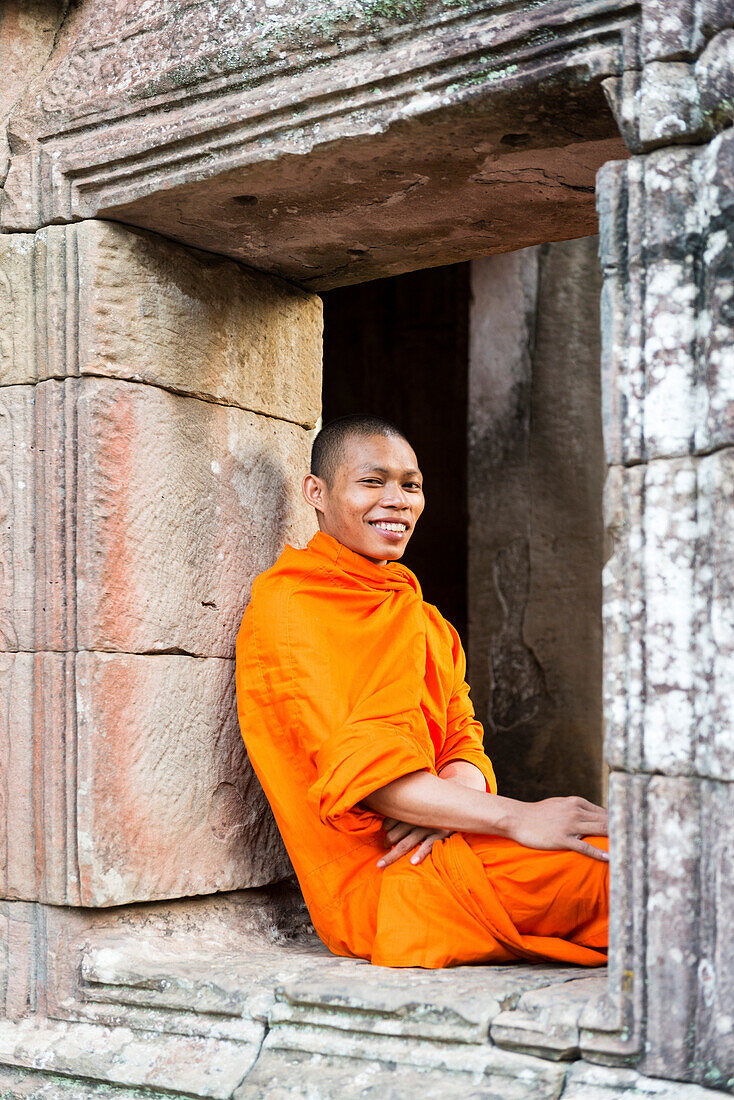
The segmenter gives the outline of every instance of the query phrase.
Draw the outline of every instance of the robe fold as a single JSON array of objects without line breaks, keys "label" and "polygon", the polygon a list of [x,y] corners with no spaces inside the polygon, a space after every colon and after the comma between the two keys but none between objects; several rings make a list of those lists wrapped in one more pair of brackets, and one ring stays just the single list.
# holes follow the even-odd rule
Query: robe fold
[{"label": "robe fold", "polygon": [[[319,936],[335,954],[367,958],[379,965],[429,967],[542,958],[595,966],[606,961],[609,865],[571,851],[537,851],[499,837],[458,832],[437,843],[423,863],[412,865],[408,854],[381,871],[375,864],[386,851],[382,817],[361,804],[366,796],[403,775],[424,770],[436,775],[448,762],[464,760],[480,769],[489,793],[498,790],[466,684],[466,659],[457,632],[423,596],[413,571],[396,561],[379,566],[319,530],[302,550],[287,545],[273,566],[257,577],[236,640],[236,681],[238,716],[248,756],[269,801]],[[588,838],[601,847],[606,838]]]}]

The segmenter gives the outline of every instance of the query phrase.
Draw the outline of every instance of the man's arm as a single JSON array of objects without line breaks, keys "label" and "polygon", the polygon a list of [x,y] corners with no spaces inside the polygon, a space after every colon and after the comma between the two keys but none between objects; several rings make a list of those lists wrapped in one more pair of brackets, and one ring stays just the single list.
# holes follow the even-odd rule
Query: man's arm
[{"label": "man's arm", "polygon": [[364,798],[363,802],[377,813],[398,821],[435,830],[457,831],[508,837],[528,847],[544,850],[574,850],[603,861],[609,859],[606,853],[580,838],[586,835],[607,835],[607,814],[605,810],[581,798],[552,798],[533,803],[523,802],[469,788],[454,782],[447,782],[427,771],[409,773],[395,780]]},{"label": "man's arm", "polygon": [[486,780],[481,770],[475,765],[463,760],[455,760],[438,769],[438,774],[441,779],[450,780],[468,788],[482,792],[486,792]]}]

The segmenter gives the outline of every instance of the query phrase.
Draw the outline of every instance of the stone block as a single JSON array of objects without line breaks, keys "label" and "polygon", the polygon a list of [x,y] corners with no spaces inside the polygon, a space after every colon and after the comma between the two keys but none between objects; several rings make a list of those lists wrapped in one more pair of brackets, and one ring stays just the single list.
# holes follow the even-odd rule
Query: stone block
[{"label": "stone block", "polygon": [[0,1067],[0,1100],[150,1100],[151,1093],[147,1088],[143,1090],[113,1087],[107,1084],[97,1083],[36,1071],[5,1067]]},{"label": "stone block", "polygon": [[366,1090],[374,1080],[377,1095],[397,1100],[421,1089],[421,1074],[426,1074],[427,1095],[438,1098],[455,1088],[458,1094],[507,1100],[553,1100],[558,1096],[565,1071],[560,1065],[497,1049],[489,1044],[482,1046],[448,1042],[420,1043],[387,1036],[367,1037],[359,1032],[344,1032],[329,1028],[282,1025],[273,1026],[266,1036],[260,1056],[235,1095],[238,1100],[258,1100],[262,1097],[314,1096],[328,1100],[344,1095],[345,1081],[358,1079]]},{"label": "stone block", "polygon": [[644,0],[641,6],[641,23],[640,46],[641,61],[646,64],[653,61],[672,60],[689,57],[695,52],[699,39],[696,24],[696,8],[687,0]]},{"label": "stone block", "polygon": [[648,1072],[730,1090],[734,1081],[734,1018],[732,1014],[732,995],[734,991],[734,907],[729,887],[732,870],[732,823],[734,819],[734,792],[731,783],[652,777],[646,795],[647,866],[649,879],[647,903],[646,954],[647,1043],[640,1069]]},{"label": "stone block", "polygon": [[204,656],[233,657],[236,632],[255,576],[273,562],[286,542],[303,546],[314,530],[314,521],[300,494],[300,480],[308,465],[310,435],[297,424],[171,393],[160,388],[109,379],[83,378],[9,387],[0,396],[0,428],[5,521],[0,529],[4,588],[0,614],[0,645],[7,650],[99,649],[132,652],[181,651]]},{"label": "stone block", "polygon": [[0,188],[6,178],[10,157],[6,133],[8,115],[40,73],[52,50],[61,24],[66,13],[66,4],[53,0],[4,0],[0,14],[0,54],[3,59],[3,77],[0,89]]},{"label": "stone block", "polygon": [[644,1073],[730,1090],[734,1079],[734,1027],[731,1010],[734,975],[734,915],[730,884],[734,787],[731,783],[689,777],[639,776],[612,773],[610,788],[610,833],[615,839],[611,852],[610,991],[602,1001],[588,1004],[580,1018],[582,1057],[595,1062],[630,1062]]},{"label": "stone block", "polygon": [[729,229],[734,157],[734,147],[730,130],[702,148],[668,149],[605,170],[600,176],[600,210],[605,281],[603,320],[603,392],[605,444],[609,463],[627,463],[707,451],[734,443],[734,362],[732,358],[731,245]]},{"label": "stone block", "polygon": [[160,1036],[123,1027],[107,1028],[92,1024],[52,1022],[38,1018],[15,1022],[0,1020],[0,1064],[11,1066],[135,1087],[151,1088],[209,1100],[228,1100],[253,1062],[253,1051],[246,1045],[191,1036]]},{"label": "stone block", "polygon": [[644,1045],[644,997],[646,862],[645,805],[646,777],[611,772],[609,783],[609,831],[613,841],[610,848],[610,910],[608,991],[601,998],[590,998],[579,1014],[579,1043],[582,1056],[590,1061],[611,1064],[637,1064]]},{"label": "stone block", "polygon": [[233,661],[223,659],[81,652],[77,654],[37,653],[32,659],[37,690],[29,728],[13,722],[10,736],[21,745],[17,766],[8,776],[9,789],[24,792],[32,759],[35,817],[32,827],[21,819],[14,829],[12,854],[35,848],[34,864],[10,859],[8,892],[15,896],[91,906],[119,905],[130,901],[180,896],[253,886],[285,877],[291,869],[265,799],[247,761],[236,718]]},{"label": "stone block", "polygon": [[35,389],[31,385],[0,386],[0,651],[31,650],[35,647],[34,607],[35,567],[38,555],[35,543],[35,511],[38,493],[36,482],[35,443]]},{"label": "stone block", "polygon": [[508,1006],[517,1003],[524,995],[573,978],[578,973],[575,969],[540,965],[536,967],[494,966],[489,969],[465,966],[439,971],[411,969],[408,984],[403,970],[368,966],[360,961],[323,959],[301,968],[296,975],[277,984],[275,1003],[269,1014],[270,1025],[296,1029],[323,1028],[374,1036],[393,1036],[408,1040],[442,1043],[486,1044],[489,1040],[490,1023]]},{"label": "stone block", "polygon": [[[695,68],[701,110],[712,129],[719,131],[731,123],[734,111],[734,31],[725,30],[715,36],[707,45],[697,62]],[[730,13],[729,24],[734,19]]]},{"label": "stone block", "polygon": [[696,1085],[646,1076],[632,1069],[603,1067],[580,1061],[570,1067],[562,1095],[564,1100],[628,1100],[632,1096],[654,1098],[658,1100],[724,1100],[730,1094]]},{"label": "stone block", "polygon": [[696,79],[694,66],[690,62],[666,61],[649,61],[643,69],[638,103],[638,122],[639,146],[643,151],[680,142],[689,143],[693,140],[710,135],[710,129],[701,109],[699,88]]},{"label": "stone block", "polygon": [[37,974],[42,954],[39,938],[39,924],[37,906],[19,901],[0,902],[0,1016],[10,1019],[19,1019],[33,1014],[38,1008]]},{"label": "stone block", "polygon": [[94,375],[151,383],[171,390],[313,427],[320,407],[321,302],[315,295],[217,256],[193,250],[145,232],[103,221],[86,221],[74,226],[51,226],[34,234],[11,234],[0,239],[0,299],[7,322],[0,343],[0,384],[27,383],[53,378]]},{"label": "stone block", "polygon": [[[34,811],[34,797],[39,785],[39,773],[34,774],[34,715],[37,711],[35,692],[36,657],[31,653],[0,653],[0,897],[37,898],[35,846],[36,819]],[[59,785],[64,786],[60,775]],[[61,852],[56,856],[61,861]]]},{"label": "stone block", "polygon": [[469,1097],[476,1100],[556,1100],[561,1081],[545,1081],[518,1066],[517,1073],[467,1071],[458,1067],[436,1069],[400,1064],[392,1057],[376,1059],[326,1055],[293,1050],[283,1051],[266,1049],[234,1094],[233,1100],[340,1100],[347,1095],[384,1100],[404,1100],[408,1097],[421,1097],[425,1100],[444,1100],[448,1095]]},{"label": "stone block", "polygon": [[572,1060],[579,1056],[579,1020],[581,1013],[589,1001],[597,999],[607,993],[608,975],[604,972],[587,977],[573,977],[523,993],[517,1004],[502,1012],[492,1020],[490,1032],[492,1040],[497,1046],[552,1060]]},{"label": "stone block", "polygon": [[647,1054],[645,1065],[654,1073],[684,1079],[689,1075],[695,1051],[696,1004],[700,981],[697,969],[700,961],[698,929],[700,917],[700,878],[702,785],[695,780],[654,776],[646,791],[647,856],[646,948],[645,977],[647,996]]},{"label": "stone block", "polygon": [[[302,427],[236,409],[169,394],[159,388],[83,378],[78,384],[77,580],[79,597],[77,633],[79,648],[144,652],[179,650],[196,655],[233,657],[236,633],[255,576],[273,562],[285,543],[304,545],[316,524],[300,493],[300,480],[308,467],[309,435]],[[46,383],[60,400],[62,384]]]},{"label": "stone block", "polygon": [[734,669],[734,621],[731,614],[734,565],[731,507],[734,482],[734,451],[725,449],[705,457],[655,461],[646,467],[612,470],[607,483],[606,505],[612,552],[604,571],[606,755],[611,767],[673,775],[695,775],[730,781],[734,773],[734,718],[729,687]]}]

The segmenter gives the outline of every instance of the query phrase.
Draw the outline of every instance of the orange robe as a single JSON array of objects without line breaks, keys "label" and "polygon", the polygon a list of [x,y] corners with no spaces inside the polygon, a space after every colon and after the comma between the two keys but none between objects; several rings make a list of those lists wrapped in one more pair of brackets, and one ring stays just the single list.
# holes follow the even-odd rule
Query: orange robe
[{"label": "orange robe", "polygon": [[302,550],[287,545],[274,565],[256,578],[236,641],[236,680],[239,722],[249,757],[272,808],[318,934],[334,954],[367,958],[378,965],[440,967],[458,964],[543,958],[592,965],[607,961],[608,865],[571,851],[536,851],[497,836],[455,833],[435,844],[428,858],[414,866],[406,855],[382,871],[375,863],[386,851],[382,817],[360,804],[366,796],[400,776],[423,769],[434,774],[449,761],[468,760],[483,772],[487,790],[496,794],[496,782],[465,682],[465,657],[457,632],[433,606],[423,601],[417,577],[400,562],[378,566],[319,530]]}]

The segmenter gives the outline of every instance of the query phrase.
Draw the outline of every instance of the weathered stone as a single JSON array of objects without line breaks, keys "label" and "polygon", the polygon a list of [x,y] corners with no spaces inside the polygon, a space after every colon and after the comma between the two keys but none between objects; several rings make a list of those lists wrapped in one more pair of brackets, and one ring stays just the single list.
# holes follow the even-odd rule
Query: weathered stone
[{"label": "weathered stone", "polygon": [[[396,1075],[394,1088],[389,1086],[390,1078],[377,1078],[377,1084],[388,1087],[391,1100],[406,1095],[404,1087],[416,1087],[415,1070],[432,1073],[427,1082],[435,1089],[439,1072],[446,1084],[455,1081],[461,1092],[483,1086],[486,1091],[476,1093],[481,1097],[501,1096],[505,1100],[555,1100],[565,1073],[561,1065],[500,1050],[488,1044],[483,1046],[441,1042],[417,1043],[390,1036],[367,1037],[359,1032],[342,1032],[328,1028],[278,1025],[269,1030],[257,1063],[238,1091],[236,1100],[247,1100],[271,1095],[268,1090],[274,1085],[280,1090],[274,1095],[285,1097],[287,1088],[296,1088],[295,1095],[330,1098],[341,1093],[320,1090],[320,1074],[324,1068],[336,1089],[343,1082],[346,1071],[353,1075],[361,1068],[365,1075],[388,1066]],[[369,1086],[369,1076],[365,1076],[365,1085]]]},{"label": "weathered stone", "polygon": [[700,851],[700,906],[697,925],[698,945],[695,955],[697,986],[695,1021],[696,1041],[695,1078],[710,1087],[719,1087],[731,1092],[734,1087],[734,970],[734,893],[730,886],[734,879],[732,825],[734,821],[734,786],[730,783],[704,782],[700,784],[699,802],[701,807],[700,838],[698,843]]},{"label": "weathered stone", "polygon": [[710,129],[701,109],[700,94],[693,66],[685,62],[651,61],[643,68],[639,98],[639,119],[638,123],[639,141],[641,148],[646,149],[683,142],[689,143],[697,138],[710,135]]},{"label": "weathered stone", "polygon": [[695,65],[701,111],[711,127],[717,131],[730,124],[734,115],[734,31],[727,30],[714,37],[703,52]]},{"label": "weathered stone", "polygon": [[607,992],[607,973],[587,977],[575,976],[523,993],[516,1006],[502,1012],[492,1020],[490,1031],[492,1041],[498,1046],[547,1059],[570,1060],[579,1056],[579,1016],[590,1000],[596,1000]]},{"label": "weathered stone", "polygon": [[0,1059],[4,1065],[29,1068],[135,1086],[146,1086],[214,1100],[227,1100],[254,1061],[254,1051],[245,1045],[195,1037],[168,1035],[163,1043],[154,1033],[138,1032],[122,1027],[112,1029],[90,1024],[53,1023],[30,1019],[18,1022],[0,1021]]},{"label": "weathered stone", "polygon": [[0,89],[0,189],[5,180],[10,158],[6,132],[8,116],[16,104],[26,93],[50,55],[68,6],[67,0],[4,0],[0,14],[0,54],[3,60],[3,77]]},{"label": "weathered stone", "polygon": [[[34,801],[37,793],[41,794],[42,786],[38,768],[34,779],[34,712],[38,717],[38,704],[35,699],[35,677],[41,658],[25,653],[0,654],[0,897],[33,898],[37,897],[37,868],[35,848],[36,820]],[[42,702],[49,685],[47,680],[40,685],[39,696]],[[62,852],[57,852],[57,866],[62,863]],[[37,816],[42,817],[42,810],[39,804]],[[64,659],[58,658],[62,666]]]},{"label": "weathered stone", "polygon": [[[254,576],[273,562],[286,541],[303,546],[315,524],[300,496],[300,479],[308,463],[309,433],[295,424],[168,393],[160,388],[113,380],[85,378],[8,388],[0,398],[0,430],[9,446],[4,450],[7,524],[2,528],[5,590],[0,625],[5,649],[117,649],[128,652],[183,651],[202,656],[233,656],[236,632]],[[160,478],[167,492],[155,493],[150,477]]]},{"label": "weathered stone", "polygon": [[22,902],[0,902],[0,1016],[16,1020],[38,1011],[37,976],[41,953],[37,910],[35,905]]},{"label": "weathered stone", "polygon": [[604,430],[608,461],[616,464],[707,451],[734,442],[734,361],[732,357],[732,308],[729,300],[730,272],[728,216],[734,155],[733,135],[726,132],[703,149],[666,150],[620,165],[607,166],[600,175],[600,208],[606,224],[602,240],[602,260],[605,270],[603,364]]},{"label": "weathered stone", "polygon": [[83,375],[109,376],[149,384],[313,427],[319,411],[321,304],[315,296],[221,258],[188,249],[150,234],[98,220],[74,226],[52,226],[35,234],[13,234],[0,238],[0,291],[7,320],[0,342],[0,384],[25,383]]},{"label": "weathered stone", "polygon": [[629,1069],[615,1069],[592,1065],[582,1061],[574,1064],[569,1070],[562,1094],[563,1100],[628,1100],[630,1096],[654,1097],[658,1100],[723,1100],[728,1094],[694,1085],[648,1077]]},{"label": "weathered stone", "polygon": [[647,778],[612,772],[609,783],[609,831],[613,841],[610,848],[609,988],[601,998],[591,999],[582,1009],[579,1020],[581,1054],[590,1061],[611,1064],[635,1064],[639,1059],[644,1043],[645,971],[645,902],[646,878],[645,800]]},{"label": "weathered stone", "polygon": [[605,697],[608,762],[614,767],[676,775],[698,775],[729,780],[734,772],[734,728],[729,687],[734,666],[734,623],[731,612],[734,568],[731,502],[734,483],[734,450],[725,449],[699,459],[660,460],[643,467],[611,471],[607,486],[607,521],[613,549],[605,570]]},{"label": "weathered stone", "polygon": [[700,41],[696,21],[696,7],[687,0],[644,0],[641,6],[641,17],[640,52],[642,62],[646,64],[653,61],[672,60],[693,56]]},{"label": "weathered stone", "polygon": [[278,6],[191,2],[182,14],[174,0],[148,11],[130,0],[118,0],[113,10],[100,0],[89,0],[70,14],[40,88],[13,113],[12,130],[16,150],[6,188],[5,226],[15,230],[79,218],[112,217],[322,289],[594,231],[593,180],[600,163],[625,152],[599,86],[600,79],[622,70],[626,37],[637,21],[634,9],[585,0],[572,6],[556,2],[505,10],[432,2],[406,6],[344,0],[325,11],[320,0]]},{"label": "weathered stone", "polygon": [[404,971],[366,966],[361,963],[347,965],[343,960],[319,961],[280,986],[269,1018],[272,1025],[331,1029],[440,1042],[465,1043],[488,1043],[490,1022],[503,1010],[512,1007],[527,990],[540,989],[557,982],[571,979],[579,973],[575,969],[541,965],[533,968],[496,966],[490,968],[460,967],[444,971],[410,970],[410,982],[406,984]]},{"label": "weathered stone", "polygon": [[35,388],[28,386],[0,387],[0,651],[33,650],[35,643],[34,610],[35,567],[37,562],[35,540],[35,518],[38,488],[36,484],[35,442]]},{"label": "weathered stone", "polygon": [[[246,760],[236,717],[232,660],[83,652],[76,654],[16,655],[24,669],[32,659],[38,689],[28,727],[16,715],[10,730],[14,750],[7,778],[8,788],[27,800],[28,778],[33,774],[35,821],[9,815],[8,893],[15,897],[97,906],[158,897],[174,897],[261,884],[287,875],[290,866],[263,794]],[[31,865],[21,855],[30,846],[36,857]]]},{"label": "weathered stone", "polygon": [[[314,518],[300,497],[300,480],[308,465],[309,434],[292,424],[134,384],[86,379],[64,385],[78,386],[78,541],[77,560],[79,600],[77,634],[80,648],[149,652],[179,649],[195,655],[233,657],[235,637],[254,577],[273,562],[285,543],[303,546],[314,530]],[[62,384],[50,382],[36,388],[49,391],[58,401]],[[152,495],[151,476],[160,478],[166,494]]]},{"label": "weathered stone", "polygon": [[485,1071],[443,1066],[439,1069],[401,1064],[392,1049],[374,1059],[290,1050],[272,1050],[267,1047],[234,1095],[233,1100],[288,1100],[293,1097],[315,1100],[338,1100],[345,1096],[363,1097],[367,1100],[403,1100],[407,1097],[421,1096],[429,1100],[441,1100],[451,1094],[481,1100],[555,1100],[562,1081],[547,1079],[527,1066],[488,1065]]},{"label": "weathered stone", "polygon": [[42,994],[49,1017],[117,1026],[122,1016],[127,1027],[253,1041],[246,1021],[264,1022],[273,1003],[276,985],[318,959],[332,958],[315,933],[297,885],[292,879],[276,885],[208,896],[119,907],[71,910],[58,907],[43,907],[44,949],[41,953]]},{"label": "weathered stone", "polygon": [[701,785],[696,780],[672,779],[652,777],[647,790],[647,874],[648,878],[645,977],[647,997],[647,1045],[649,1052],[644,1063],[653,1073],[678,1078],[687,1077],[694,1062],[696,1002],[700,978],[697,973],[700,900],[701,817],[700,812]]},{"label": "weathered stone", "polygon": [[143,1090],[122,1088],[113,1085],[99,1084],[42,1072],[0,1067],[0,1100],[150,1100],[151,1092],[147,1089]]},{"label": "weathered stone", "polygon": [[[595,238],[556,245],[543,252],[527,251],[473,263],[469,376],[469,679],[478,715],[487,732],[487,747],[504,793],[521,798],[578,793],[599,801],[602,787],[600,686],[601,654],[599,575],[603,558],[603,533],[600,500],[604,474],[600,420],[598,304],[601,283]],[[575,752],[566,751],[570,737]]]}]

